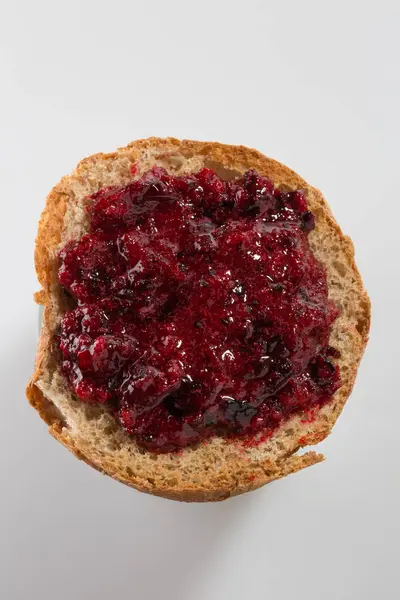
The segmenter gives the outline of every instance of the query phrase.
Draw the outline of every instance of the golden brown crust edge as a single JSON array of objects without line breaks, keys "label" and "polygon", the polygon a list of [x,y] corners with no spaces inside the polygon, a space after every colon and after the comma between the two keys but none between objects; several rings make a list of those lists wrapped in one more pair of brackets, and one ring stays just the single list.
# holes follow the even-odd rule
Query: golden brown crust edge
[{"label": "golden brown crust edge", "polygon": [[[65,432],[62,425],[62,416],[35,384],[42,374],[45,357],[51,343],[50,329],[51,311],[45,308],[44,321],[40,338],[34,373],[27,389],[27,398],[50,427],[50,433],[77,456],[98,470],[141,491],[177,500],[192,501],[206,501],[219,500],[255,489],[269,482],[321,461],[323,457],[311,451],[299,456],[295,454],[300,447],[317,443],[329,434],[353,387],[359,363],[367,342],[370,322],[370,303],[354,261],[354,250],[351,240],[343,235],[321,193],[285,166],[264,156],[255,150],[240,146],[229,146],[217,143],[199,142],[185,140],[150,138],[145,140],[139,140],[114,153],[93,155],[80,162],[74,174],[83,174],[86,166],[98,160],[111,160],[123,153],[129,153],[132,163],[145,148],[169,152],[176,150],[185,155],[202,155],[217,163],[244,168],[254,168],[269,175],[275,182],[281,182],[290,187],[307,189],[308,198],[312,198],[312,208],[322,211],[324,218],[342,245],[346,245],[346,254],[354,276],[354,286],[360,296],[363,310],[358,316],[356,326],[359,336],[351,371],[345,386],[341,388],[340,401],[336,402],[323,429],[307,436],[291,453],[271,468],[252,469],[251,477],[238,478],[233,485],[207,490],[200,487],[164,488],[158,489],[142,480],[138,481],[114,470],[111,465],[85,454]],[[60,243],[68,198],[68,177],[64,177],[49,194],[41,219],[36,243],[35,264],[39,280],[43,287],[36,300],[47,308],[51,302],[51,286],[54,279],[54,263],[50,259],[50,251]]]},{"label": "golden brown crust edge", "polygon": [[261,470],[257,475],[253,471],[249,479],[238,480],[236,487],[221,487],[206,490],[194,487],[171,488],[169,489],[152,487],[135,482],[121,475],[121,473],[110,470],[106,470],[94,462],[87,456],[67,438],[62,433],[62,427],[57,423],[49,427],[50,434],[60,442],[78,458],[101,473],[105,474],[122,483],[142,492],[172,500],[188,502],[199,502],[220,501],[249,491],[253,491],[272,481],[281,478],[324,460],[324,456],[312,451],[299,456],[294,455],[287,458],[276,470],[266,471]]}]

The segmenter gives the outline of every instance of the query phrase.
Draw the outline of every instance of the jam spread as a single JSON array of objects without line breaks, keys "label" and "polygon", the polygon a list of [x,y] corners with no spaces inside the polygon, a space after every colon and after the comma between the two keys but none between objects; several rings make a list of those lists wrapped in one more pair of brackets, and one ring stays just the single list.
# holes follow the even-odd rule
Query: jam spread
[{"label": "jam spread", "polygon": [[124,187],[102,189],[88,199],[90,231],[78,240],[70,241],[60,252],[59,281],[75,307],[64,314],[58,339],[62,358],[62,370],[75,396],[82,402],[108,405],[123,429],[148,451],[166,452],[192,445],[212,436],[254,436],[261,432],[269,434],[293,413],[316,410],[329,400],[340,385],[339,370],[334,361],[338,352],[329,346],[330,328],[339,311],[328,298],[326,271],[309,250],[308,233],[316,226],[302,191],[285,191],[275,188],[271,181],[252,170],[231,181],[224,181],[206,167],[197,173],[177,177],[158,166]]}]

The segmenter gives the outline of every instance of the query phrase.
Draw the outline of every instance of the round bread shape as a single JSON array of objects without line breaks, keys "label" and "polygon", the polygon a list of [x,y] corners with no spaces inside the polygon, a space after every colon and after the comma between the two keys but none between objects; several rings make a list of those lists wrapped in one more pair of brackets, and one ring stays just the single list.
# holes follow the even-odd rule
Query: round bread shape
[{"label": "round bread shape", "polygon": [[[82,160],[72,174],[62,178],[49,194],[41,219],[36,243],[35,264],[42,290],[36,294],[36,301],[45,307],[34,373],[27,389],[28,400],[48,425],[51,434],[78,457],[100,471],[138,490],[172,499],[186,501],[215,501],[256,489],[260,486],[323,460],[323,456],[313,451],[298,453],[302,447],[315,445],[329,434],[353,388],[358,367],[368,339],[370,319],[370,303],[354,261],[354,249],[350,238],[343,235],[321,193],[284,165],[246,147],[185,140],[151,138],[137,141],[111,154],[97,154]],[[190,446],[179,451],[159,454],[144,450],[118,424],[107,406],[87,404],[76,399],[61,372],[59,355],[56,341],[62,317],[68,307],[68,299],[58,281],[59,251],[69,241],[78,239],[88,231],[89,222],[86,208],[89,196],[106,187],[123,186],[156,166],[164,167],[169,174],[178,175],[197,172],[204,167],[211,169],[223,179],[230,180],[253,168],[283,190],[304,190],[308,208],[315,215],[316,227],[308,237],[314,256],[326,267],[329,295],[341,312],[332,326],[330,344],[340,352],[339,362],[342,385],[329,401],[311,415],[307,413],[296,414],[285,421],[270,435],[253,444],[249,439],[213,437],[196,446]]]}]

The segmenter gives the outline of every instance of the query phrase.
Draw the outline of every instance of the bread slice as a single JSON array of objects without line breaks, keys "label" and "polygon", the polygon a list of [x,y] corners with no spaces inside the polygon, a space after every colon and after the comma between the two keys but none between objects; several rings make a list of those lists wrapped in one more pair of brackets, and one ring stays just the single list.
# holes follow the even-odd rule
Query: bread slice
[{"label": "bread slice", "polygon": [[[111,154],[96,154],[81,161],[72,175],[64,177],[50,192],[41,218],[36,242],[35,263],[42,289],[36,296],[36,301],[44,306],[44,315],[34,373],[27,389],[29,401],[49,426],[50,433],[78,457],[100,471],[141,491],[173,499],[187,501],[215,501],[256,489],[260,486],[323,460],[323,456],[313,451],[297,454],[300,448],[318,443],[329,434],[353,388],[358,366],[367,342],[370,320],[370,303],[354,261],[354,249],[350,238],[343,235],[321,193],[285,166],[247,147],[183,140],[151,138],[137,141]],[[330,401],[313,415],[299,414],[282,424],[269,439],[253,446],[241,442],[215,437],[194,448],[189,447],[179,452],[158,455],[144,450],[120,428],[106,408],[83,403],[75,399],[60,373],[57,358],[55,335],[62,315],[66,308],[63,294],[57,279],[58,249],[71,239],[78,238],[89,228],[84,206],[85,199],[100,188],[125,185],[132,180],[132,165],[137,169],[136,178],[156,164],[177,175],[197,171],[204,166],[211,168],[223,178],[230,179],[253,167],[282,188],[305,190],[308,204],[316,217],[316,229],[308,236],[315,255],[327,267],[330,296],[342,311],[333,328],[330,343],[342,353],[339,361],[343,385]]]}]

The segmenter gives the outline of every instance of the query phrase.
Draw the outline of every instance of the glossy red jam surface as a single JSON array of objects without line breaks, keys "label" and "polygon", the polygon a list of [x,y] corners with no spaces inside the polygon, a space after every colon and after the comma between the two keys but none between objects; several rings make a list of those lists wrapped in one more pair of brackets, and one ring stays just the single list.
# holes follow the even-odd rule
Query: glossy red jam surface
[{"label": "glossy red jam surface", "polygon": [[208,168],[184,177],[172,177],[158,167],[125,187],[100,190],[89,199],[90,233],[67,244],[60,254],[59,282],[75,300],[76,308],[63,315],[59,340],[63,358],[62,369],[77,397],[85,403],[109,403],[122,427],[146,448],[161,453],[199,442],[212,435],[236,436],[270,432],[295,412],[312,410],[326,403],[340,385],[339,369],[331,362],[336,353],[328,344],[331,325],[339,312],[328,299],[326,272],[309,249],[308,234],[315,225],[302,191],[283,192],[252,170],[227,183]]}]

